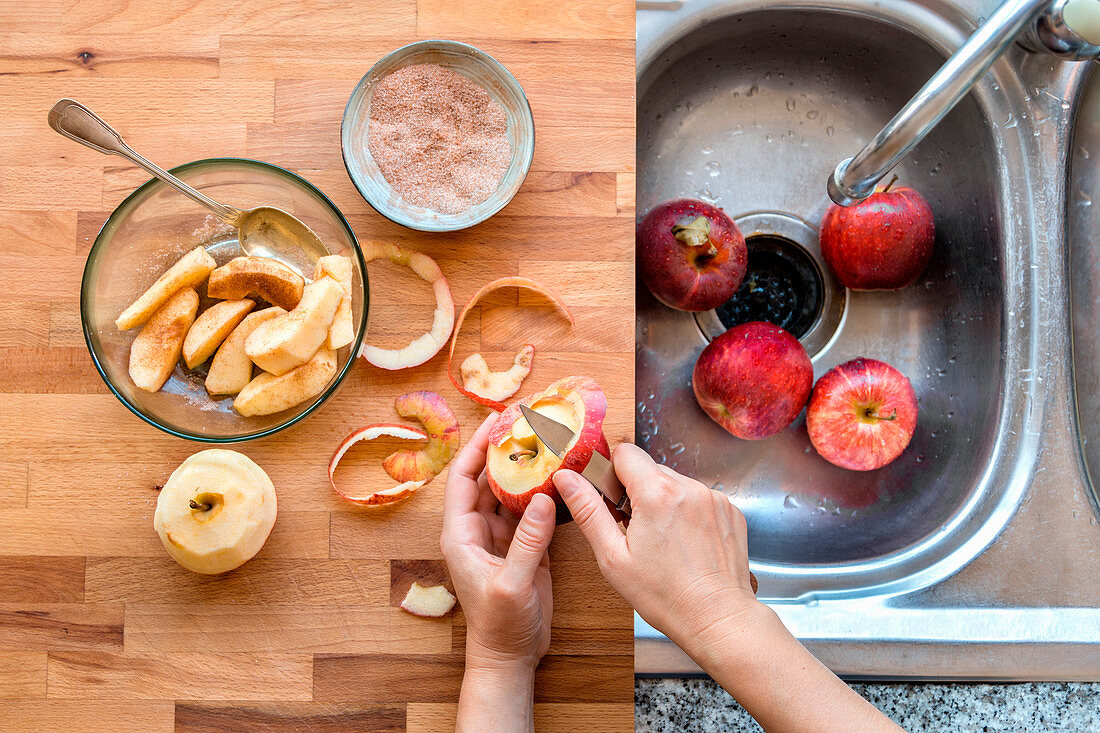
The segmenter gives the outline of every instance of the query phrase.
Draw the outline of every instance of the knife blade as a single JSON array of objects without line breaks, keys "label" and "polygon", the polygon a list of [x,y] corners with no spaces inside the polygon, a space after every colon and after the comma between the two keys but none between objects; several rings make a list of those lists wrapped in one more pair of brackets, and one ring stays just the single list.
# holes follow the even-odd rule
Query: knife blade
[{"label": "knife blade", "polygon": [[[586,467],[580,473],[619,511],[627,517],[631,515],[630,501],[622,484],[618,479],[611,461],[594,450]],[[520,409],[535,435],[551,451],[560,458],[576,435],[570,428],[526,406],[521,404]]]}]

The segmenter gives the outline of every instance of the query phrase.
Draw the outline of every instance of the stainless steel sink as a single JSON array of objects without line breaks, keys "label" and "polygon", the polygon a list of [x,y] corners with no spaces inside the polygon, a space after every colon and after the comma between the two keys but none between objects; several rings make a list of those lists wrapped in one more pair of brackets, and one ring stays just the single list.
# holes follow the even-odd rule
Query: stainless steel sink
[{"label": "stainless steel sink", "polygon": [[[921,190],[936,212],[937,244],[932,266],[916,284],[896,293],[845,293],[821,263],[814,233],[828,203],[824,182],[838,162],[856,151],[921,87],[997,3],[974,0],[810,0],[693,0],[638,6],[638,214],[663,200],[683,196],[713,201],[741,222],[753,250],[782,240],[791,257],[809,261],[821,299],[816,323],[802,336],[819,374],[857,355],[887,360],[911,377],[922,410],[913,444],[899,460],[878,472],[852,473],[828,465],[811,448],[802,419],[776,437],[758,443],[735,440],[710,421],[695,404],[689,382],[698,351],[727,324],[720,313],[693,315],[666,309],[639,287],[637,346],[637,440],[657,459],[732,495],[748,517],[751,562],[763,596],[822,658],[842,675],[883,677],[1100,678],[1100,537],[1073,418],[1068,288],[1072,272],[1080,426],[1100,457],[1100,257],[1092,243],[1100,232],[1100,213],[1082,202],[1097,185],[1096,164],[1083,157],[1087,135],[1080,136],[1069,199],[1065,187],[1071,127],[1089,68],[1013,48],[897,169],[903,183]],[[638,673],[698,671],[670,643],[636,619]],[[1100,154],[1100,114],[1091,114],[1095,156]],[[1066,239],[1067,206],[1074,226]]]}]

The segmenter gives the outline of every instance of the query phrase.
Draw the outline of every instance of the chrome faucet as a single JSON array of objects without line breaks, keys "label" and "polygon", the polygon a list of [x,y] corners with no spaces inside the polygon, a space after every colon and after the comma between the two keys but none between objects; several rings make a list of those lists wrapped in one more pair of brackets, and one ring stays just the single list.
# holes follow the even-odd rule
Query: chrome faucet
[{"label": "chrome faucet", "polygon": [[834,202],[843,206],[855,205],[869,197],[880,180],[932,130],[1017,38],[1030,50],[1046,52],[1072,60],[1100,59],[1100,0],[1006,0],[885,127],[856,155],[839,163],[828,181],[828,194]]}]

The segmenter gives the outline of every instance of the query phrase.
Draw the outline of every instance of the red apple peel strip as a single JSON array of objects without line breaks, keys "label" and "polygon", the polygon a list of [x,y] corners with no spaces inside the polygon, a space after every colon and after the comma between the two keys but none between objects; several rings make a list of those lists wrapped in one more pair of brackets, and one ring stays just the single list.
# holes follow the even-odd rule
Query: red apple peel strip
[{"label": "red apple peel strip", "polygon": [[360,355],[373,365],[390,370],[396,370],[420,365],[435,356],[447,342],[455,323],[455,308],[449,285],[437,263],[426,255],[394,244],[378,242],[366,242],[361,246],[366,263],[378,259],[387,259],[395,264],[407,267],[416,275],[432,286],[436,302],[431,331],[417,338],[405,347],[398,349],[385,349],[367,344],[361,346]]},{"label": "red apple peel strip", "polygon": [[460,441],[460,428],[456,417],[445,399],[436,393],[428,391],[419,391],[403,395],[395,399],[395,410],[403,417],[419,420],[427,432],[428,445],[417,451],[404,450],[393,453],[383,461],[383,467],[394,480],[401,482],[422,481],[426,483],[440,473],[456,452]]},{"label": "red apple peel strip", "polygon": [[[460,313],[452,333],[447,366],[448,377],[457,390],[465,396],[478,403],[501,413],[508,407],[503,402],[485,397],[460,384],[453,373],[453,357],[458,335],[469,311],[488,293],[506,287],[515,287],[530,290],[546,297],[565,317],[574,328],[576,324],[575,317],[557,294],[533,280],[525,277],[511,276],[495,280],[482,287],[471,299]],[[524,349],[530,346],[532,359],[534,347],[527,344]],[[521,380],[513,394],[520,388]]]},{"label": "red apple peel strip", "polygon": [[535,350],[533,344],[525,344],[514,358],[512,366],[502,371],[494,371],[490,369],[483,356],[479,353],[472,354],[464,360],[460,366],[460,371],[465,389],[487,400],[503,402],[517,393],[524,380],[531,371]]},{"label": "red apple peel strip", "polygon": [[374,491],[362,496],[357,496],[342,490],[335,484],[334,473],[345,453],[355,444],[361,441],[367,441],[386,436],[412,440],[429,440],[428,433],[418,428],[397,424],[376,424],[361,428],[352,432],[343,440],[330,460],[328,471],[330,483],[335,491],[351,502],[371,506],[375,506],[394,502],[407,497],[427,483],[427,480],[415,481],[406,481],[393,488],[381,491]]}]

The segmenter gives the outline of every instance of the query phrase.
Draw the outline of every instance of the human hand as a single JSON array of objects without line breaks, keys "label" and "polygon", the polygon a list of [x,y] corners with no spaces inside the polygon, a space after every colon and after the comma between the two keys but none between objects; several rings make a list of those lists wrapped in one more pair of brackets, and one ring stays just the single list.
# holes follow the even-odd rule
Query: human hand
[{"label": "human hand", "polygon": [[698,644],[707,644],[710,636],[728,632],[730,619],[742,618],[749,624],[754,610],[765,608],[755,600],[749,574],[745,519],[739,510],[721,493],[654,462],[643,450],[631,444],[618,445],[613,455],[614,467],[630,498],[633,513],[624,535],[600,495],[587,480],[570,470],[555,473],[555,485],[594,552],[603,575],[649,624],[666,634],[690,653]]},{"label": "human hand", "polygon": [[466,652],[468,669],[514,667],[532,672],[549,647],[552,599],[548,549],[555,527],[555,502],[546,495],[536,495],[518,523],[498,502],[486,483],[484,472],[489,430],[496,418],[494,413],[480,427],[452,463],[444,491],[444,520],[440,545],[467,622]]}]

